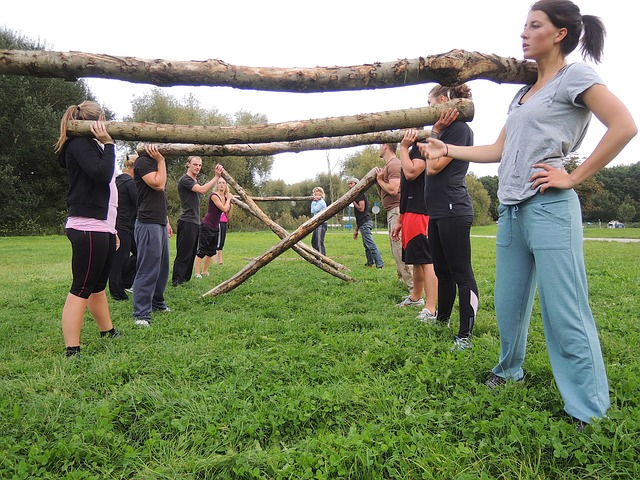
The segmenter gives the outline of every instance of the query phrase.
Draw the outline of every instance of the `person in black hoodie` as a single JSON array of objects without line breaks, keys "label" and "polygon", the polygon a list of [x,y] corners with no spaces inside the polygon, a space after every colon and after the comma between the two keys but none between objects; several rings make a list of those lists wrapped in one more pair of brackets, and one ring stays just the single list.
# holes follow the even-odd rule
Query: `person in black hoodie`
[{"label": "person in black hoodie", "polygon": [[[59,155],[59,164],[66,169],[69,183],[67,202],[69,213],[65,229],[72,246],[72,284],[62,312],[62,329],[68,357],[80,354],[80,335],[86,308],[92,314],[103,337],[116,337],[122,334],[113,327],[105,290],[113,256],[116,249],[117,238],[115,226],[118,196],[114,178],[115,166],[115,145],[103,122],[104,114],[99,104],[93,101],[85,101],[67,109],[61,121],[59,138],[54,148]],[[95,120],[90,128],[94,138],[84,137],[67,138],[67,127],[70,120]]]},{"label": "person in black hoodie", "polygon": [[120,247],[116,250],[111,268],[109,279],[109,289],[111,296],[114,300],[129,300],[126,290],[132,287],[136,272],[136,246],[134,238],[134,226],[137,214],[137,200],[138,194],[134,179],[133,167],[137,154],[127,155],[123,165],[123,172],[115,178],[118,195],[118,205],[116,223],[116,228],[120,243]]}]

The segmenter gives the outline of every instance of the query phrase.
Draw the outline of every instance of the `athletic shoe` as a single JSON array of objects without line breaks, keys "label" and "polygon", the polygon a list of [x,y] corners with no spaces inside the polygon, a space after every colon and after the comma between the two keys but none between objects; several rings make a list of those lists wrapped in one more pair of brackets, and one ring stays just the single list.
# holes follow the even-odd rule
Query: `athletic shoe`
[{"label": "athletic shoe", "polygon": [[424,307],[425,303],[424,299],[422,298],[419,299],[415,301],[411,299],[410,295],[409,295],[403,299],[400,303],[396,304],[397,307],[405,307],[409,306],[414,307]]},{"label": "athletic shoe", "polygon": [[102,332],[100,332],[100,337],[118,338],[123,336],[123,332],[114,328],[114,329],[108,331]]},{"label": "athletic shoe", "polygon": [[196,274],[195,277],[197,279],[201,279],[204,277],[200,274]]},{"label": "athletic shoe", "polygon": [[436,325],[437,315],[437,311],[435,314],[431,312],[428,308],[423,308],[416,318],[420,320],[421,322],[428,323],[434,325]]},{"label": "athletic shoe", "polygon": [[128,293],[133,294],[133,288],[125,288],[124,291]]},{"label": "athletic shoe", "polygon": [[472,346],[470,338],[466,337],[461,337],[455,336],[454,339],[453,348],[452,346],[451,351],[464,351],[470,349],[471,349]]},{"label": "athletic shoe", "polygon": [[171,312],[170,308],[165,306],[164,308],[155,308],[151,310],[154,312],[163,313],[167,313]]},{"label": "athletic shoe", "polygon": [[145,327],[149,327],[150,325],[149,321],[145,319],[136,319],[134,322],[135,325]]},{"label": "athletic shoe", "polygon": [[[485,383],[486,386],[491,390],[503,386],[508,382],[505,378],[497,376],[496,374],[492,374],[492,375]],[[517,382],[523,382],[524,378],[524,375],[522,378],[516,381]]]}]

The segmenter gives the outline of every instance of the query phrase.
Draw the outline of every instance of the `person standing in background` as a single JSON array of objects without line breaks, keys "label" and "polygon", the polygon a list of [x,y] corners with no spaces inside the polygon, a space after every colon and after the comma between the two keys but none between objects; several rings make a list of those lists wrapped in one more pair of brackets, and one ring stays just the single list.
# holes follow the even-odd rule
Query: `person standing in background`
[{"label": "person standing in background", "polygon": [[134,228],[137,211],[137,188],[133,179],[133,166],[137,155],[127,155],[123,165],[123,172],[116,177],[116,186],[118,190],[118,205],[116,223],[116,228],[120,242],[120,246],[115,253],[109,277],[109,289],[111,296],[114,300],[128,300],[126,290],[132,287],[135,276],[136,252],[134,237]]},{"label": "person standing in background", "polygon": [[[222,265],[223,261],[222,256],[222,251],[225,245],[228,223],[231,212],[233,209],[233,203],[231,203],[229,209],[228,213],[222,212],[220,219],[219,226],[219,230],[218,241],[216,247],[216,253],[212,260],[214,264]],[[230,193],[228,185],[226,186],[225,196]]]},{"label": "person standing in background", "polygon": [[168,218],[166,192],[167,171],[165,159],[155,145],[146,145],[145,150],[136,160],[134,166],[134,178],[138,192],[138,216],[134,229],[134,234],[137,251],[136,275],[133,287],[133,316],[135,325],[146,327],[150,326],[152,312],[170,312],[165,302],[164,294],[169,276],[169,237],[174,234]]},{"label": "person standing in background", "polygon": [[186,166],[186,173],[178,180],[178,191],[181,202],[181,214],[177,222],[176,256],[174,260],[172,276],[172,285],[177,286],[190,280],[192,275],[198,245],[200,226],[200,199],[202,194],[206,193],[213,187],[220,177],[217,173],[210,181],[202,185],[198,184],[197,177],[202,167],[202,159],[198,156],[188,156]]},{"label": "person standing in background", "polygon": [[[231,207],[231,202],[232,196],[228,189],[227,183],[224,178],[220,178],[217,183],[215,191],[211,195],[208,202],[208,211],[201,223],[200,238],[197,255],[195,263],[196,278],[201,278],[209,275],[209,266],[212,258],[216,253],[216,248],[218,241],[220,220],[222,213],[228,213]],[[223,171],[222,165],[216,165],[216,172],[221,175]]]},{"label": "person standing in background", "polygon": [[403,282],[410,292],[413,287],[413,279],[412,266],[405,264],[402,258],[402,241],[393,241],[392,232],[399,218],[400,190],[401,166],[400,160],[397,158],[396,153],[398,147],[397,143],[380,144],[379,151],[380,156],[385,162],[384,168],[376,168],[379,191],[383,206],[386,212],[390,245],[396,268],[398,279]]},{"label": "person standing in background", "polygon": [[[368,212],[368,202],[364,191],[354,199],[353,204],[355,212],[356,222],[355,230],[353,236],[356,241],[360,231],[366,256],[366,267],[371,267],[375,265],[379,269],[383,268],[384,264],[379,250],[373,238],[372,230],[373,222]],[[357,178],[353,177],[348,180],[348,185],[351,190],[359,181]]]},{"label": "person standing in background", "polygon": [[[315,228],[312,234],[312,247],[323,255],[326,255],[326,251],[324,241],[326,232],[328,228],[326,222],[324,222]],[[317,186],[312,191],[314,199],[312,200],[310,209],[312,216],[316,216],[327,208],[327,205],[325,199],[325,193],[322,187]]]}]

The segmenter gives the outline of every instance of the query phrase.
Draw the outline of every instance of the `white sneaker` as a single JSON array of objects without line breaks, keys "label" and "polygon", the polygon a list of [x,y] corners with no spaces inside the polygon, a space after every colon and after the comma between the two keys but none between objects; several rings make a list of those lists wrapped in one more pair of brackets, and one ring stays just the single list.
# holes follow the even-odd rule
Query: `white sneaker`
[{"label": "white sneaker", "polygon": [[134,321],[134,325],[146,327],[149,327],[150,325],[149,321],[145,319],[138,319]]},{"label": "white sneaker", "polygon": [[416,318],[423,322],[431,324],[435,324],[435,323],[437,319],[437,311],[435,314],[431,312],[428,308],[423,308]]},{"label": "white sneaker", "polygon": [[197,279],[201,279],[203,278],[201,274],[196,274],[195,277]]},{"label": "white sneaker", "polygon": [[421,298],[416,301],[412,300],[409,294],[408,296],[403,299],[400,303],[396,304],[397,307],[405,307],[409,306],[414,307],[424,307],[425,303],[424,299],[422,298]]},{"label": "white sneaker", "polygon": [[464,351],[472,348],[471,339],[469,338],[456,336],[454,339],[453,348],[452,346],[451,351]]}]

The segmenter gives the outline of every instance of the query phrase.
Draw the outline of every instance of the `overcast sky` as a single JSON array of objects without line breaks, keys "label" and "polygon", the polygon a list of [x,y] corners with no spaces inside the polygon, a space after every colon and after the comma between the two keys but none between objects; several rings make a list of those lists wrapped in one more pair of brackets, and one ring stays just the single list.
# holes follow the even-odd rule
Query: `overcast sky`
[{"label": "overcast sky", "polygon": [[[372,0],[326,0],[319,2],[284,0],[207,1],[185,0],[179,2],[113,1],[73,5],[47,0],[31,0],[4,2],[0,25],[31,39],[46,42],[48,49],[58,51],[75,51],[152,59],[189,60],[218,59],[235,65],[276,67],[350,66],[439,54],[455,48],[522,59],[520,34],[531,2],[526,0],[463,0],[439,3],[414,0],[395,2]],[[216,107],[220,112],[232,115],[239,110],[265,114],[271,123],[348,115],[426,106],[427,95],[433,84],[370,91],[305,94],[248,91],[222,87],[171,87],[165,89],[177,98],[192,92],[205,108]],[[640,125],[640,96],[637,92],[637,62],[631,55],[637,52],[637,20],[640,13],[640,2],[577,0],[582,13],[600,16],[608,30],[604,61],[595,67],[607,86],[625,102]],[[475,119],[470,124],[475,133],[475,144],[493,143],[504,123],[508,104],[519,87],[478,80],[470,82],[475,104]],[[331,168],[338,169],[340,161],[358,149],[276,154],[271,178],[293,183],[327,171],[327,154]],[[114,80],[92,79],[87,83],[100,102],[115,112],[118,120],[129,114],[131,98],[147,93],[153,87]],[[605,130],[595,118],[579,152],[584,157],[591,152]],[[626,165],[640,161],[640,140],[636,137],[611,165]],[[497,174],[497,165],[471,164],[470,170],[480,176]],[[569,61],[580,61],[579,53],[574,52]]]}]

